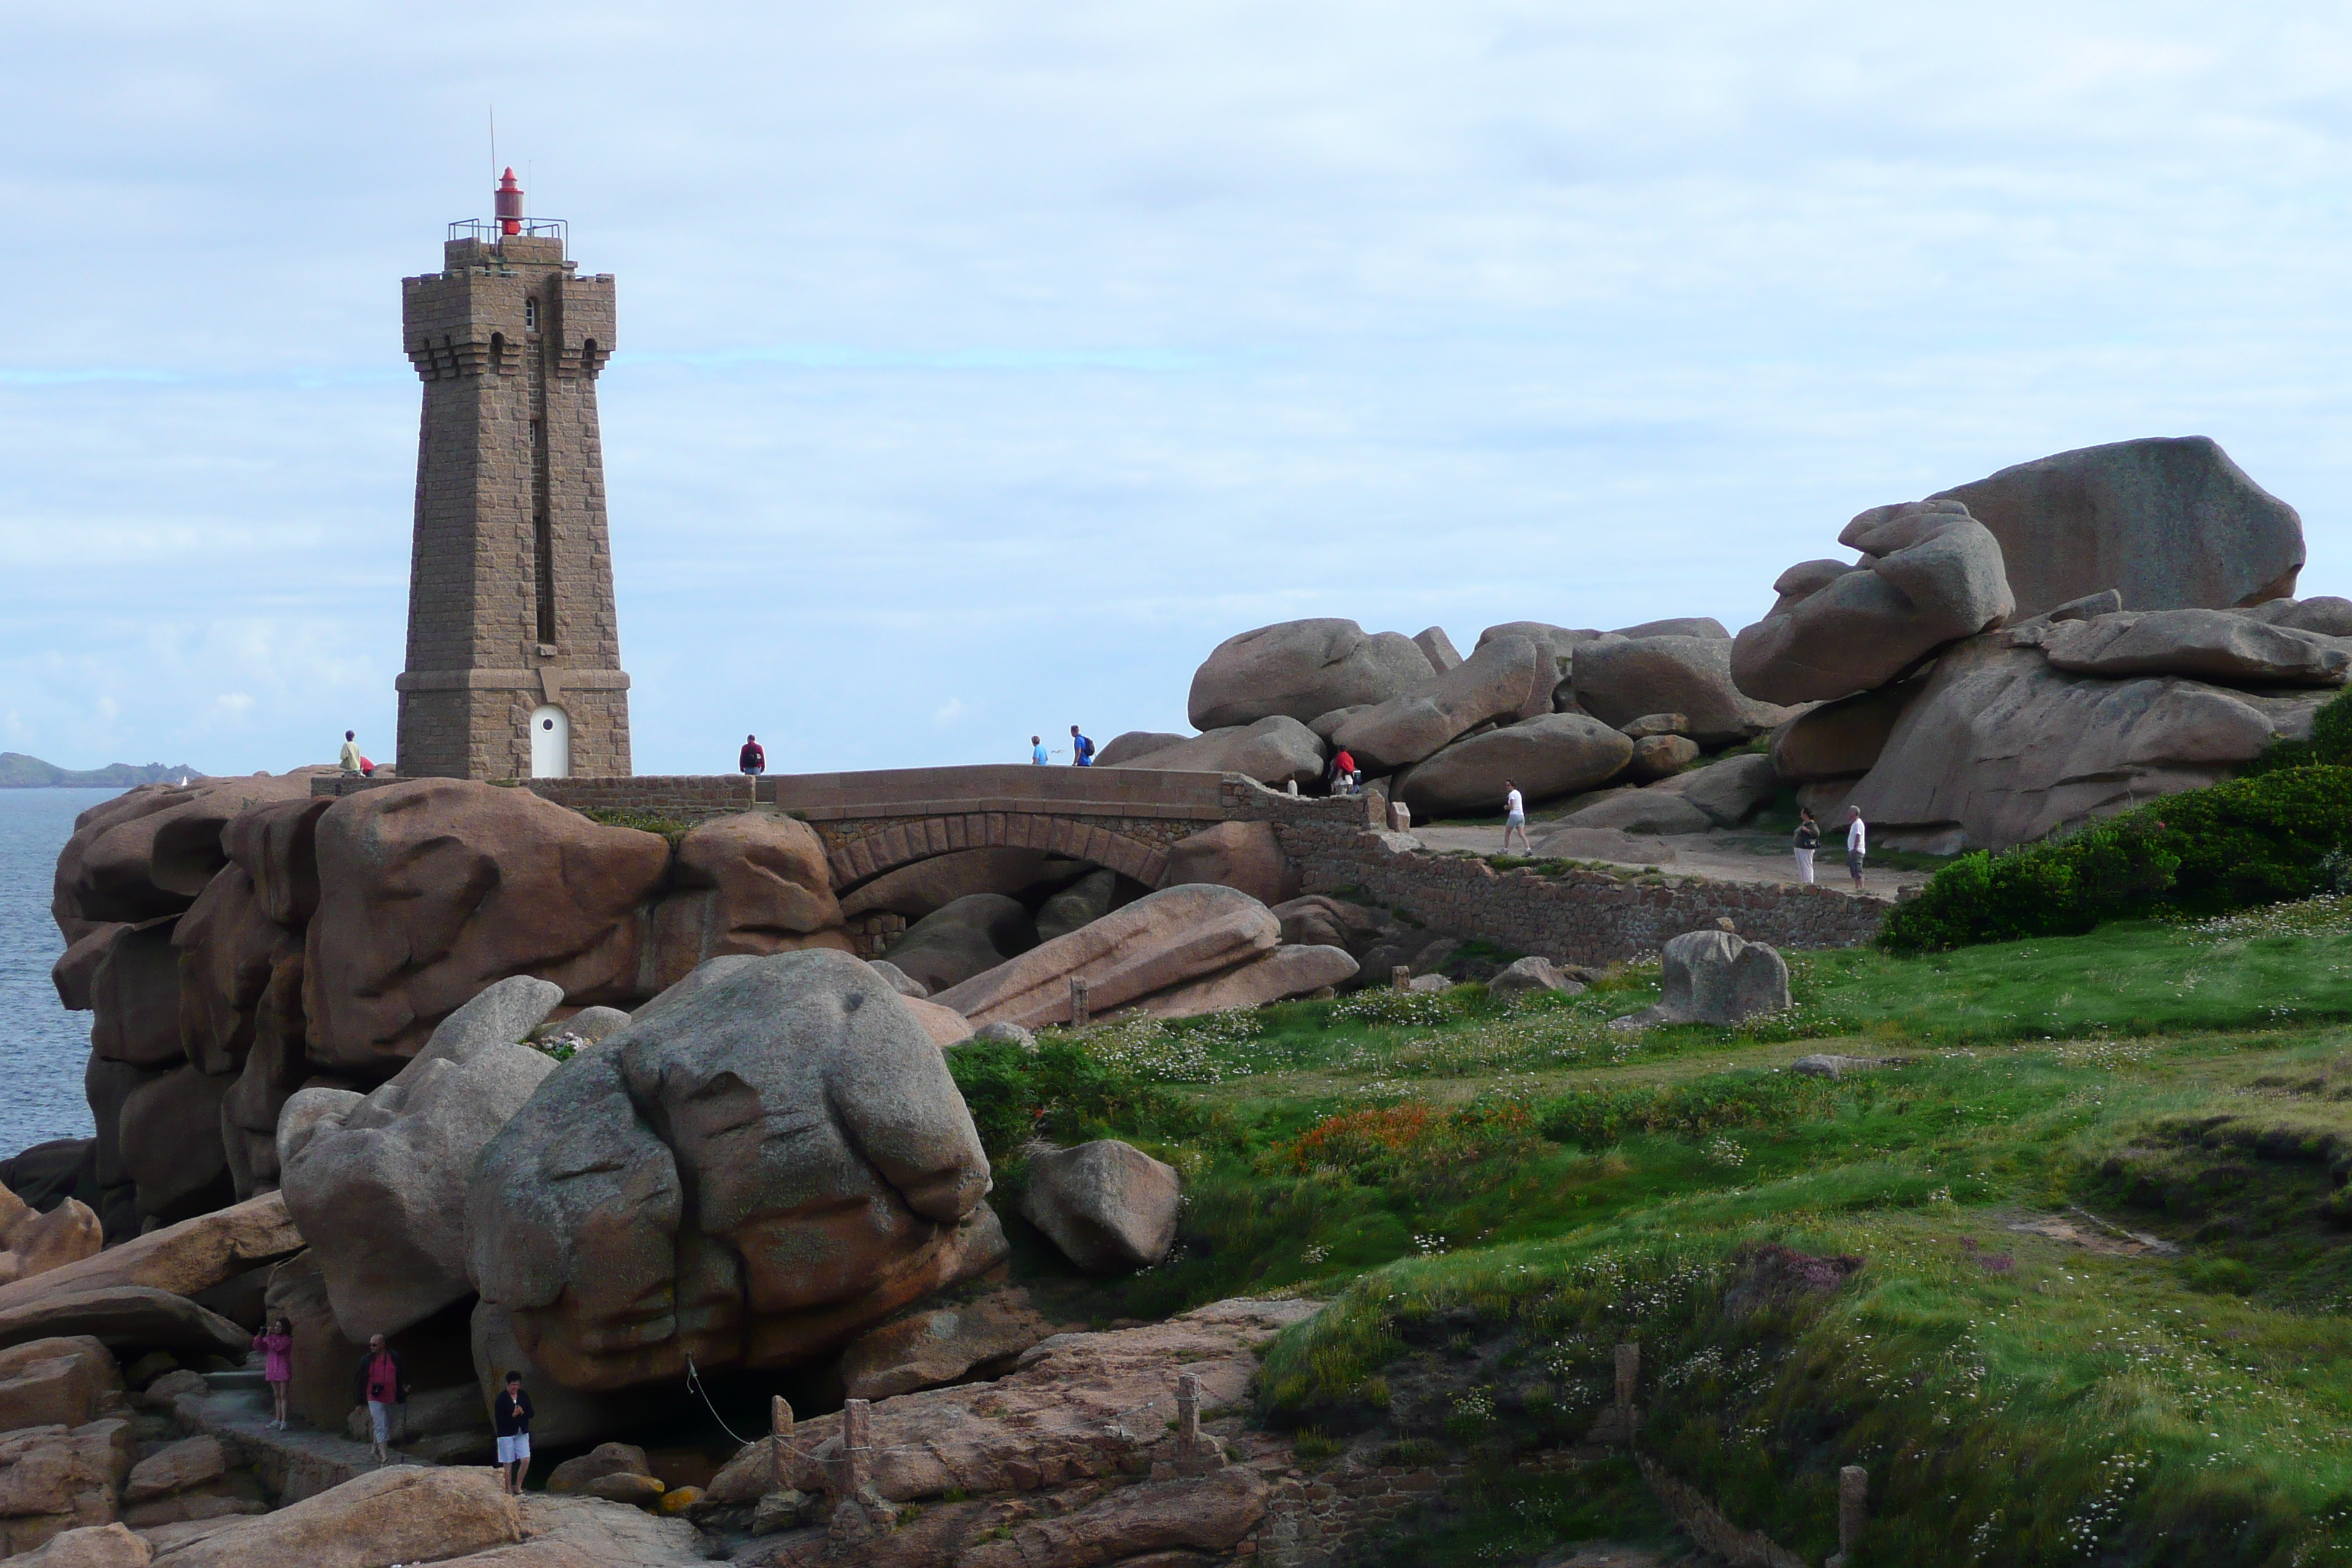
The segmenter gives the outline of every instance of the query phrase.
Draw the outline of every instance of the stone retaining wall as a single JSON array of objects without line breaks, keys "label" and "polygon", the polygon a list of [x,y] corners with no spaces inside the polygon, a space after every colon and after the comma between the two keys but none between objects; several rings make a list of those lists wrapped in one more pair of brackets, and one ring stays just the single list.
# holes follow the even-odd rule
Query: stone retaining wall
[{"label": "stone retaining wall", "polygon": [[1426,852],[1411,836],[1308,819],[1276,820],[1276,832],[1307,892],[1345,893],[1356,901],[1402,912],[1436,932],[1573,963],[1598,965],[1657,951],[1672,937],[1730,918],[1740,935],[1789,950],[1859,946],[1874,938],[1892,904],[1815,886],[1730,882],[1657,873],[1623,878],[1603,869],[1574,869],[1551,877],[1526,868],[1499,872],[1477,858]]}]

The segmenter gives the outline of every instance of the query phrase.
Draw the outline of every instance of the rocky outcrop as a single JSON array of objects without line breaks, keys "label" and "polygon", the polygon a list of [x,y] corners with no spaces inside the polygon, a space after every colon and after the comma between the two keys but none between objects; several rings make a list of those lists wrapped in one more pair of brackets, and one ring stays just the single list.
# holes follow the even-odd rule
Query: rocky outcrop
[{"label": "rocky outcrop", "polygon": [[1218,973],[1163,990],[1121,1011],[1147,1016],[1182,1017],[1254,1007],[1288,997],[1306,995],[1354,980],[1360,969],[1358,961],[1341,947],[1328,945],[1284,945]]},{"label": "rocky outcrop", "polygon": [[1034,1149],[1029,1155],[1021,1212],[1074,1263],[1092,1274],[1123,1271],[1159,1263],[1173,1242],[1182,1196],[1177,1170],[1118,1140],[1099,1140],[1065,1150]]},{"label": "rocky outcrop", "polygon": [[889,946],[884,956],[905,974],[927,987],[933,995],[990,971],[1038,946],[1036,930],[1027,909],[1016,900],[1003,894],[982,893],[961,897],[914,923]]},{"label": "rocky outcrop", "polygon": [[1188,702],[1188,720],[1200,731],[1250,724],[1272,715],[1285,715],[1304,724],[1319,714],[1345,706],[1382,702],[1433,678],[1429,659],[1412,641],[1393,632],[1367,636],[1356,622],[1339,619],[1311,619],[1281,623],[1238,635],[1220,644],[1194,674]]},{"label": "rocky outcrop", "polygon": [[0,1187],[0,1286],[33,1278],[98,1255],[104,1242],[98,1215],[76,1198],[65,1197],[46,1214],[39,1213],[5,1187]]},{"label": "rocky outcrop", "polygon": [[2063,453],[2015,466],[1929,499],[1959,500],[1998,539],[2020,616],[2031,616],[2086,595],[2117,588],[2126,609],[2227,608],[2292,595],[2305,556],[2302,529],[2294,510],[2260,488],[2209,437],[2137,439]]},{"label": "rocky outcrop", "polygon": [[1684,734],[1654,734],[1632,742],[1632,754],[1625,770],[1625,777],[1636,783],[1650,783],[1674,776],[1696,761],[1702,753],[1697,744]]},{"label": "rocky outcrop", "polygon": [[[1151,1460],[1171,1447],[1160,1412],[1173,1410],[1177,1378],[1187,1372],[1196,1377],[1203,1416],[1244,1404],[1258,1367],[1255,1352],[1283,1328],[1314,1315],[1316,1303],[1278,1299],[1221,1301],[1139,1329],[1055,1335],[1021,1355],[1013,1373],[993,1382],[928,1390],[876,1402],[868,1413],[874,1489],[891,1502],[934,1502],[954,1489],[974,1496],[1035,1489],[1041,1478],[1148,1472]],[[811,1494],[825,1490],[825,1476],[814,1454],[841,1432],[837,1413],[801,1422],[778,1454],[774,1438],[749,1445],[715,1477],[706,1493],[713,1502],[751,1502],[772,1489],[780,1461],[784,1485]]]},{"label": "rocky outcrop", "polygon": [[[1714,819],[1679,793],[1654,784],[1603,801],[1561,818],[1557,827],[1569,831],[1607,829],[1627,834],[1670,835],[1706,833],[1715,826]],[[1543,854],[1564,853],[1538,846]],[[1548,835],[1542,844],[1550,845],[1554,836]]]},{"label": "rocky outcrop", "polygon": [[57,866],[53,911],[71,941],[89,921],[144,921],[185,910],[228,860],[222,841],[224,828],[239,812],[270,801],[309,798],[311,769],[287,774],[200,779],[188,785],[157,784],[140,786],[82,813]]},{"label": "rocky outcrop", "polygon": [[1237,889],[1271,907],[1297,893],[1298,874],[1290,867],[1270,822],[1223,822],[1181,839],[1169,848],[1163,885],[1171,887],[1187,883],[1215,884]]},{"label": "rocky outcrop", "polygon": [[1429,757],[1480,724],[1549,710],[1555,678],[1549,647],[1524,636],[1505,636],[1481,645],[1464,664],[1399,696],[1349,716],[1334,732],[1335,746],[1348,750],[1368,774],[1383,774]]},{"label": "rocky outcrop", "polygon": [[1280,923],[1260,901],[1234,889],[1202,883],[1166,888],[932,997],[980,1025],[1002,1020],[1029,1027],[1070,1020],[1069,980],[1074,976],[1087,980],[1091,1008],[1106,1012],[1181,984],[1234,967],[1278,945]]},{"label": "rocky outcrop", "polygon": [[242,1327],[182,1296],[145,1286],[100,1285],[47,1293],[0,1307],[0,1347],[60,1337],[91,1336],[112,1349],[141,1351],[161,1349],[200,1355],[242,1353],[250,1339]]},{"label": "rocky outcrop", "polygon": [[0,1433],[0,1552],[14,1554],[28,1552],[68,1530],[109,1524],[116,1518],[116,1496],[131,1465],[133,1443],[130,1421],[110,1417],[78,1426],[47,1425]]},{"label": "rocky outcrop", "polygon": [[1781,726],[1774,734],[1770,756],[1776,772],[1788,782],[1804,784],[1861,776],[1875,763],[1904,710],[1924,687],[1924,681],[1914,679],[1811,709]]},{"label": "rocky outcrop", "polygon": [[1499,814],[1507,789],[1515,784],[1528,803],[1601,786],[1624,769],[1637,744],[1610,726],[1584,715],[1548,713],[1461,740],[1410,770],[1394,786],[1394,795],[1411,805],[1418,820],[1472,812]]},{"label": "rocky outcrop", "polygon": [[839,1369],[846,1397],[874,1400],[953,1383],[1017,1356],[1057,1331],[1022,1289],[1004,1289],[969,1300],[917,1310],[867,1331],[845,1350]]},{"label": "rocky outcrop", "polygon": [[1835,562],[1809,562],[1786,572],[1773,585],[1780,599],[1762,621],[1743,630],[1734,644],[1729,668],[1739,690],[1762,701],[1787,704],[1841,698],[1887,684],[1938,647],[1998,626],[2016,609],[1998,540],[1957,500],[1937,500],[1874,508],[1856,516],[1840,536],[1840,543],[1862,552],[1861,563],[1849,567]]},{"label": "rocky outcrop", "polygon": [[1703,746],[1725,745],[1767,731],[1790,717],[1785,710],[1746,696],[1731,679],[1731,641],[1716,637],[1669,635],[1628,638],[1604,638],[1582,645],[1575,652],[1574,698],[1585,711],[1613,728],[1652,713],[1678,712],[1686,716],[1689,735]]},{"label": "rocky outcrop", "polygon": [[2038,648],[2011,647],[1998,636],[1972,641],[1943,656],[1921,693],[1904,709],[1875,763],[1850,797],[1874,826],[1874,841],[1949,852],[1969,847],[2004,847],[2042,837],[2059,826],[2217,780],[2261,752],[2275,735],[2305,731],[2324,694],[2291,699],[2230,690],[2168,676],[2104,680],[2054,669]]},{"label": "rocky outcrop", "polygon": [[522,1043],[564,999],[559,986],[519,975],[497,983],[449,1015],[402,1071],[364,1098],[322,1113],[284,1166],[282,1194],[288,1210],[311,1244],[343,1334],[356,1342],[399,1331],[473,1294],[466,1228],[467,1181],[479,1152],[557,1066],[551,1057]]},{"label": "rocky outcrop", "polygon": [[271,1194],[156,1230],[89,1258],[0,1287],[0,1313],[55,1296],[128,1287],[188,1297],[199,1295],[242,1273],[291,1254],[304,1245],[278,1194]]},{"label": "rocky outcrop", "polygon": [[496,980],[527,973],[555,983],[575,1005],[625,1004],[639,996],[644,925],[635,913],[663,882],[669,864],[669,847],[658,835],[601,826],[523,790],[448,779],[421,779],[350,795],[320,818],[315,834],[321,889],[319,910],[308,926],[305,1000],[311,1059],[371,1079],[387,1078],[424,1044],[442,1019]]},{"label": "rocky outcrop", "polygon": [[959,899],[985,892],[1016,898],[1040,889],[1063,887],[1088,871],[1085,862],[1035,849],[989,847],[954,851],[898,867],[858,886],[840,901],[844,915],[853,918],[877,910],[896,913],[915,921]]},{"label": "rocky outcrop", "polygon": [[2203,608],[2122,613],[2059,623],[2013,636],[2012,643],[2038,646],[2053,668],[2074,674],[2116,678],[2140,675],[2176,675],[2233,685],[2341,687],[2352,667],[2352,647],[2342,640],[2269,624],[2243,615]]},{"label": "rocky outcrop", "polygon": [[147,1541],[119,1521],[107,1524],[75,1528],[52,1536],[45,1544],[15,1559],[18,1568],[146,1568],[154,1553]]},{"label": "rocky outcrop", "polygon": [[1440,626],[1432,626],[1417,634],[1412,639],[1428,659],[1434,673],[1441,676],[1460,665],[1463,659],[1446,632]]},{"label": "rocky outcrop", "polygon": [[1705,767],[1685,772],[1655,788],[1675,793],[1704,814],[1715,826],[1736,826],[1773,802],[1780,782],[1770,756],[1752,753],[1724,758]]},{"label": "rocky outcrop", "polygon": [[1320,779],[1327,763],[1321,740],[1303,722],[1286,714],[1275,714],[1244,725],[1213,729],[1201,735],[1122,763],[1097,764],[1185,772],[1235,773],[1276,788],[1294,782],[1303,784]]},{"label": "rocky outcrop", "polygon": [[483,1152],[471,1180],[467,1215],[471,1271],[484,1300],[505,1308],[531,1362],[571,1388],[605,1390],[682,1374],[689,1352],[701,1367],[789,1365],[832,1349],[932,1289],[992,1264],[1004,1250],[1001,1232],[982,1200],[990,1187],[989,1165],[940,1051],[882,979],[846,954],[813,952],[715,961],[640,1013],[629,1027],[551,1073]]},{"label": "rocky outcrop", "polygon": [[1640,1025],[1700,1023],[1731,1027],[1758,1016],[1785,1010],[1790,1005],[1786,963],[1775,949],[1719,930],[1687,932],[1668,941],[1662,950],[1662,998],[1659,1004],[1624,1021]]},{"label": "rocky outcrop", "polygon": [[1100,747],[1097,752],[1095,766],[1113,766],[1136,761],[1155,751],[1165,750],[1191,739],[1182,733],[1139,731],[1123,732]]},{"label": "rocky outcrop", "polygon": [[371,1472],[257,1518],[243,1520],[163,1554],[156,1561],[172,1568],[373,1568],[459,1558],[524,1541],[521,1500],[505,1494],[499,1474],[487,1468],[449,1468],[401,1465]]},{"label": "rocky outcrop", "polygon": [[1581,993],[1585,988],[1581,984],[1570,979],[1548,959],[1538,955],[1519,958],[1486,983],[1489,994],[1500,997],[1510,997],[1542,992]]},{"label": "rocky outcrop", "polygon": [[628,989],[636,995],[667,987],[713,956],[762,954],[821,946],[852,951],[841,908],[833,892],[824,847],[810,826],[788,816],[751,812],[700,822],[681,837],[670,860],[668,888],[653,905],[650,968]]},{"label": "rocky outcrop", "polygon": [[0,1432],[41,1426],[81,1426],[118,1409],[124,1385],[114,1358],[96,1338],[85,1336],[32,1339],[0,1352]]}]

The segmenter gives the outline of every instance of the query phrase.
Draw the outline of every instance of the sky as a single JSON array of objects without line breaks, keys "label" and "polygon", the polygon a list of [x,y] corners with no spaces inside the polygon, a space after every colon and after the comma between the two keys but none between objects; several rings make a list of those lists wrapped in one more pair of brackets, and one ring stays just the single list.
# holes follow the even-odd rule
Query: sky
[{"label": "sky", "polygon": [[343,728],[388,756],[401,664],[419,387],[400,352],[399,278],[436,268],[446,223],[486,214],[496,163],[514,165],[535,215],[565,218],[581,268],[617,276],[619,346],[600,384],[623,648],[639,773],[721,772],[755,731],[777,772],[1024,760],[1030,734],[1182,729],[1191,673],[1220,639],[1274,620],[1330,615],[1409,634],[1439,624],[1466,650],[1484,626],[1521,618],[1601,628],[1682,614],[1754,621],[1787,564],[1829,553],[1848,517],[2048,453],[2138,436],[2210,434],[2305,521],[2308,593],[2352,592],[2352,11],[2327,5],[1678,3],[947,5],[13,3],[0,22],[0,746],[71,766],[165,761],[225,773],[331,761]]}]

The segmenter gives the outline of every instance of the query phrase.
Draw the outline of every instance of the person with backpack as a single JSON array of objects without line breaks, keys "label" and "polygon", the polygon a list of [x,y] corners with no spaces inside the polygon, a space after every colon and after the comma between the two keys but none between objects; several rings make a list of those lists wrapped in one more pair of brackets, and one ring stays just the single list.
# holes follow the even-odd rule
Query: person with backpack
[{"label": "person with backpack", "polygon": [[1793,852],[1801,880],[1808,886],[1815,883],[1814,858],[1821,841],[1821,828],[1811,810],[1801,807],[1801,820],[1793,837]]},{"label": "person with backpack", "polygon": [[764,749],[757,742],[755,735],[748,734],[739,754],[739,769],[741,773],[755,777],[764,773],[765,764]]},{"label": "person with backpack", "polygon": [[1093,765],[1095,747],[1091,740],[1082,734],[1079,726],[1073,724],[1070,729],[1073,743],[1073,766],[1088,767]]},{"label": "person with backpack", "polygon": [[508,1493],[520,1496],[530,1458],[530,1423],[535,1413],[520,1371],[507,1371],[502,1390],[493,1404],[498,1461]]},{"label": "person with backpack", "polygon": [[360,1363],[355,1376],[355,1403],[363,1404],[368,1410],[373,1454],[378,1463],[388,1463],[393,1407],[405,1403],[409,1390],[400,1355],[389,1348],[383,1334],[372,1335],[366,1355]]}]

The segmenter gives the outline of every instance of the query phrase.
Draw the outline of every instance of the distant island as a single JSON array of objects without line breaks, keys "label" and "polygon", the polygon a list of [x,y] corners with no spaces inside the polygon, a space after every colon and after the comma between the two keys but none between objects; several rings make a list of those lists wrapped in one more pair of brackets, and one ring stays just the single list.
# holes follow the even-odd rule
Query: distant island
[{"label": "distant island", "polygon": [[186,765],[113,763],[100,769],[68,770],[26,754],[0,752],[0,788],[76,787],[128,787],[152,783],[204,776],[199,771]]}]

